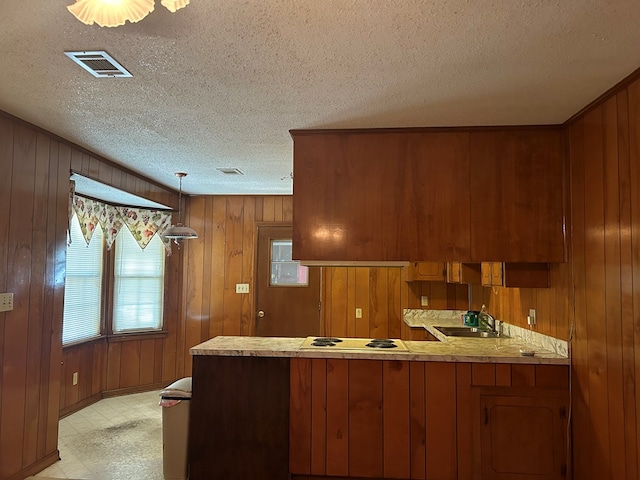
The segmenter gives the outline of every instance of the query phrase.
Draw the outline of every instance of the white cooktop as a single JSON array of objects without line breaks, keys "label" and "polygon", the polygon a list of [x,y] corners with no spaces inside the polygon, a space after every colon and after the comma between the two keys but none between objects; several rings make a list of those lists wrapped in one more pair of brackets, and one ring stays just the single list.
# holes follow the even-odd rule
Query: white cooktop
[{"label": "white cooktop", "polygon": [[[306,338],[299,349],[346,350],[364,350],[399,351],[408,351],[408,349],[400,339],[383,339],[361,338],[322,337],[312,336]],[[391,343],[397,346],[390,348],[376,348],[368,347],[367,344],[382,345],[387,343]],[[323,346],[313,345],[313,343],[326,343],[330,345]],[[326,341],[331,338],[335,340],[331,342]]]}]

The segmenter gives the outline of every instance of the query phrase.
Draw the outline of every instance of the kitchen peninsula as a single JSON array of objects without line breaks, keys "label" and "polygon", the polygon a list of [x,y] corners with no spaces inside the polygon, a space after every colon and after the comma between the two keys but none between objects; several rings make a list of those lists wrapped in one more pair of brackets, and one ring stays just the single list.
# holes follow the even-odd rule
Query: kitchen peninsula
[{"label": "kitchen peninsula", "polygon": [[328,348],[303,349],[304,338],[217,337],[192,348],[193,362],[193,393],[190,429],[190,467],[192,480],[219,478],[251,479],[394,478],[452,479],[523,478],[529,474],[541,479],[562,479],[566,473],[565,435],[568,399],[568,358],[553,352],[538,351],[534,357],[521,356],[522,342],[512,339],[460,339],[438,342],[403,341],[406,351],[379,349],[332,350]]}]

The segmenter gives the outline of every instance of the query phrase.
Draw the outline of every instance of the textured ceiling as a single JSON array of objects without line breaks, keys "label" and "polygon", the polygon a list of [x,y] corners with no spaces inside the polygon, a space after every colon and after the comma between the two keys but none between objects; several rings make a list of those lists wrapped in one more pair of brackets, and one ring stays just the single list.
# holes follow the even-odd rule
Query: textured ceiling
[{"label": "textured ceiling", "polygon": [[[0,24],[0,108],[168,186],[177,188],[176,170],[189,172],[182,189],[190,194],[291,194],[292,146],[289,129],[318,128],[489,125],[561,123],[640,66],[640,36],[638,0],[441,0],[437,1],[399,0],[192,0],[190,5],[172,15],[157,2],[155,11],[139,23],[110,29],[83,25],[64,8],[74,0],[4,0]],[[65,50],[105,50],[133,74],[133,78],[94,78],[63,55]],[[245,176],[224,176],[218,167],[238,167]]]}]

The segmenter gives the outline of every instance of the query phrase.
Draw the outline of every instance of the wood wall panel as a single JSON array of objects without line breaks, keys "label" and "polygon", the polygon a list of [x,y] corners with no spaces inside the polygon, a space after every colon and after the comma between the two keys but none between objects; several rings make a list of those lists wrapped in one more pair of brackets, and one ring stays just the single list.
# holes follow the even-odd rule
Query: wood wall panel
[{"label": "wood wall panel", "polygon": [[349,375],[348,362],[340,360],[328,359],[327,364],[327,390],[326,394],[327,412],[327,439],[326,452],[327,456],[326,469],[326,475],[348,476],[349,472],[349,451],[348,446],[350,441],[349,432],[349,426],[348,393]]},{"label": "wood wall panel", "polygon": [[349,360],[349,387],[349,476],[374,478],[382,477],[383,469],[383,434],[382,401],[383,397],[382,378],[382,361],[364,360]]},{"label": "wood wall panel", "polygon": [[191,375],[191,358],[189,348],[218,335],[252,335],[255,328],[253,295],[238,295],[235,291],[235,283],[249,283],[252,293],[254,282],[256,222],[291,223],[291,196],[197,196],[190,198],[184,221],[199,233],[199,238],[185,243],[183,247],[185,262],[183,273],[181,328],[178,351],[185,375]]},{"label": "wood wall panel", "polygon": [[634,334],[635,326],[633,296],[634,298],[631,225],[631,173],[630,158],[628,93],[626,89],[621,91],[616,96],[618,125],[617,136],[619,166],[620,224],[620,311],[622,342],[623,395],[623,417],[625,421],[624,434],[626,475],[630,478],[638,478],[637,445],[637,435],[635,395]]},{"label": "wood wall panel", "polygon": [[[423,294],[429,297],[430,309],[455,309],[466,310],[468,306],[466,285],[453,285],[442,282],[404,282],[402,268],[398,267],[323,267],[323,322],[325,334],[329,336],[349,337],[413,339],[411,329],[406,326],[402,319],[402,311],[407,308],[420,308],[420,298]],[[356,320],[355,313],[356,308],[361,308],[363,317]]]},{"label": "wood wall panel", "polygon": [[386,478],[410,478],[410,433],[411,427],[409,409],[410,411],[409,388],[409,362],[403,361],[385,361],[383,365],[383,428],[384,432],[383,443],[383,465],[384,469],[383,473]]},{"label": "wood wall panel", "polygon": [[640,82],[636,80],[623,86],[576,118],[567,127],[571,176],[572,273],[575,296],[575,316],[569,316],[575,323],[575,333],[572,343],[573,433],[574,479],[590,479],[638,478],[639,432],[640,383],[636,374],[640,366],[640,344],[638,332],[638,306],[640,302],[640,216],[640,184]]},{"label": "wood wall panel", "polygon": [[425,406],[426,402],[425,397],[425,370],[424,363],[420,362],[410,362],[409,367],[410,433],[410,479],[422,480],[426,478],[426,433]]},{"label": "wood wall panel", "polygon": [[312,359],[292,358],[290,362],[290,407],[289,430],[289,468],[292,473],[311,474],[311,411],[312,391],[311,387]]},{"label": "wood wall panel", "polygon": [[[58,420],[60,412],[102,393],[106,384],[107,353],[104,342],[92,343],[63,350],[61,345],[68,207],[69,175],[71,169],[126,190],[127,181],[133,185],[132,192],[168,205],[177,205],[177,194],[138,177],[130,172],[25,122],[0,112],[0,165],[4,172],[0,179],[0,202],[3,207],[0,224],[0,291],[14,293],[14,310],[0,315],[0,479],[17,477],[37,467],[42,468],[57,458]],[[172,287],[167,299],[177,305],[172,295],[178,295],[178,278],[167,280]],[[168,269],[179,270],[180,254],[168,261]],[[165,307],[170,322],[178,323],[178,311]],[[148,379],[149,365],[140,362],[141,371]],[[73,371],[79,371],[79,384],[72,386]],[[175,378],[176,371],[173,367],[171,379]],[[116,388],[121,388],[120,381],[115,381]]]},{"label": "wood wall panel", "polygon": [[456,378],[456,367],[454,363],[426,362],[425,367],[425,382],[426,400],[425,407],[426,411],[425,420],[426,433],[425,442],[425,447],[427,459],[426,474],[426,479],[445,479],[457,477],[457,428],[456,417],[457,401]]},{"label": "wood wall panel", "polygon": [[57,152],[57,142],[21,122],[2,116],[0,120],[0,164],[5,172],[0,180],[0,200],[3,206],[3,214],[0,219],[0,291],[14,293],[14,310],[0,315],[0,478],[8,478],[55,453],[57,442],[57,414],[59,398],[59,362],[53,365],[61,349],[56,333],[60,331],[56,324],[61,319],[60,278],[57,269],[60,255],[64,258],[65,241],[64,237],[65,221],[59,214],[66,212],[68,176],[64,186],[65,196],[62,200],[56,193],[60,181],[57,168],[69,168],[68,160],[60,166],[58,155],[50,162],[51,151]]},{"label": "wood wall panel", "polygon": [[324,475],[326,471],[327,417],[327,360],[323,359],[312,359],[311,373],[312,379],[312,384],[311,389],[313,393],[311,399],[311,474],[316,475]]}]

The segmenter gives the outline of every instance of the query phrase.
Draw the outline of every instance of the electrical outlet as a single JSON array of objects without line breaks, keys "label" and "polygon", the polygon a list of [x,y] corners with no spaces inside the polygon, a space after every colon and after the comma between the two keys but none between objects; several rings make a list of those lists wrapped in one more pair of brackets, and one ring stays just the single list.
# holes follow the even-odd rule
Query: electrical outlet
[{"label": "electrical outlet", "polygon": [[532,326],[536,324],[536,313],[535,309],[531,309],[529,310],[529,314],[527,317],[527,321],[528,325]]},{"label": "electrical outlet", "polygon": [[428,296],[423,296],[425,295],[421,296],[421,306],[426,307],[429,305],[428,298]]},{"label": "electrical outlet", "polygon": [[362,318],[362,309],[360,308],[356,308],[355,313],[355,318],[359,318],[358,319]]},{"label": "electrical outlet", "polygon": [[73,374],[72,381],[72,385],[74,385],[74,386],[78,384],[78,372],[74,372]]},{"label": "electrical outlet", "polygon": [[240,283],[236,284],[236,293],[249,293],[249,284],[247,283]]},{"label": "electrical outlet", "polygon": [[13,309],[13,293],[4,293],[0,294],[0,312],[12,311]]}]

